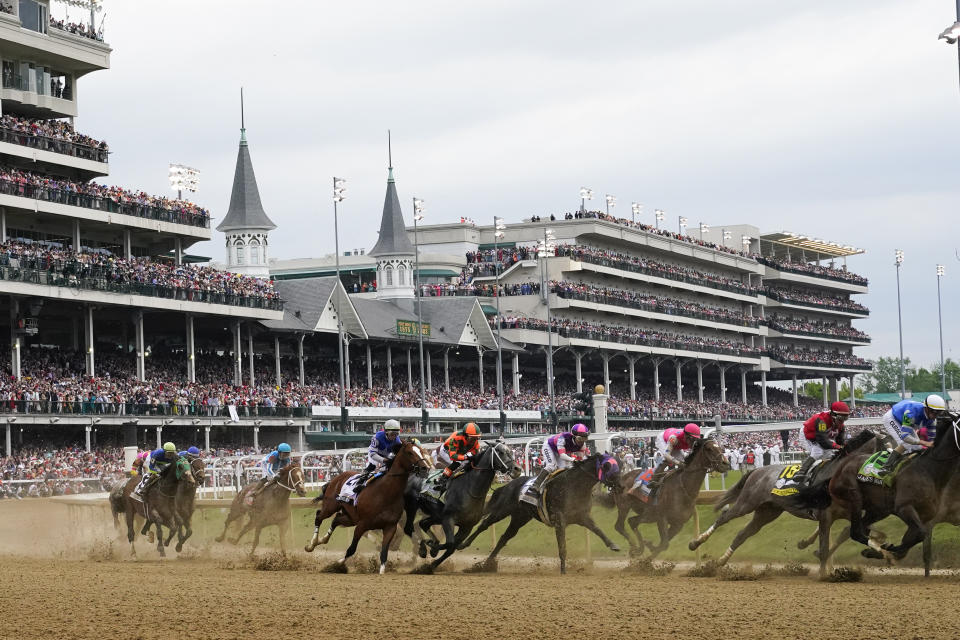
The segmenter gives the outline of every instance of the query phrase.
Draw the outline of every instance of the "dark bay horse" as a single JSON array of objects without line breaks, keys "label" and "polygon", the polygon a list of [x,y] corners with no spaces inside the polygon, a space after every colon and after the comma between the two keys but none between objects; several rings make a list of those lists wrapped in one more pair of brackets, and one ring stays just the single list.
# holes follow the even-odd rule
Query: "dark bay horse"
[{"label": "dark bay horse", "polygon": [[[360,538],[368,531],[380,530],[382,534],[379,573],[385,573],[390,544],[396,532],[404,507],[403,495],[411,473],[426,471],[431,463],[419,445],[411,441],[405,441],[389,468],[383,475],[360,492],[355,505],[339,502],[335,511],[327,506],[328,493],[335,501],[336,495],[332,490],[333,482],[325,486],[322,496],[324,505],[315,515],[315,532],[305,548],[309,552],[319,543],[318,538],[319,527],[325,518],[336,513],[330,529],[324,537],[326,542],[336,525],[354,525],[353,538],[341,561],[336,565],[340,571],[346,572],[346,562],[356,551]],[[345,479],[336,484],[341,487]]]},{"label": "dark bay horse", "polygon": [[[666,549],[673,538],[692,516],[696,507],[695,502],[707,473],[711,471],[725,472],[729,469],[729,465],[720,447],[712,437],[696,440],[686,460],[683,469],[666,477],[660,490],[658,502],[654,505],[644,502],[639,497],[627,492],[633,485],[635,478],[644,470],[637,470],[623,476],[620,481],[621,491],[613,494],[618,513],[615,529],[629,542],[632,552],[638,549],[642,554],[645,543],[652,557]],[[644,522],[657,524],[660,540],[657,546],[644,541],[638,525]],[[635,546],[634,541],[624,528],[624,522],[631,511],[637,512],[627,521],[639,544]]]},{"label": "dark bay horse", "polygon": [[[429,544],[431,556],[435,558],[428,569],[433,570],[454,553],[482,516],[486,495],[497,473],[508,473],[514,478],[519,477],[523,470],[515,461],[512,449],[504,443],[493,443],[485,447],[472,461],[468,472],[450,480],[442,505],[431,499],[421,497],[422,479],[412,477],[405,493],[406,515],[405,533],[413,538],[415,516],[418,508],[428,515],[418,523],[419,529],[429,537],[429,541],[421,539],[419,546],[419,557],[425,558]],[[441,524],[445,535],[445,542],[441,543],[435,536],[431,528],[435,524]],[[444,551],[437,559],[438,551]]]},{"label": "dark bay horse", "polygon": [[[794,472],[799,465],[780,464],[764,466],[744,474],[735,486],[728,490],[714,506],[715,510],[723,509],[715,522],[688,545],[690,550],[695,550],[710,538],[717,529],[733,519],[752,514],[752,518],[737,534],[728,548],[717,560],[720,565],[725,564],[737,548],[768,524],[772,522],[785,512],[800,518],[819,522],[821,518],[830,525],[836,520],[844,517],[843,512],[830,506],[826,484],[821,490],[822,496],[815,496],[813,500],[805,495],[778,496],[771,493],[782,475]],[[841,458],[855,453],[876,452],[882,441],[870,431],[863,431],[844,445],[839,454]],[[811,501],[826,509],[821,516],[821,509],[811,508]],[[834,474],[838,468],[838,459],[833,465]]]},{"label": "dark bay horse", "polygon": [[[600,481],[613,490],[619,490],[619,466],[613,456],[596,452],[551,479],[546,487],[546,509],[549,521],[544,523],[554,528],[557,540],[561,574],[566,573],[566,527],[572,524],[580,525],[597,535],[610,550],[619,551],[619,547],[606,536],[593,520],[590,512],[592,503],[591,494],[594,486]],[[536,507],[519,500],[520,492],[531,476],[520,476],[495,491],[486,507],[480,524],[458,548],[463,549],[470,545],[477,536],[495,523],[510,516],[510,523],[485,562],[486,567],[492,566],[498,553],[519,530],[532,519],[543,521]]]},{"label": "dark bay horse", "polygon": [[258,480],[244,486],[232,502],[230,511],[224,524],[224,531],[215,539],[218,543],[223,541],[232,522],[247,517],[246,521],[237,536],[229,541],[235,545],[251,529],[255,530],[250,556],[254,554],[263,528],[270,526],[278,526],[281,552],[285,553],[285,539],[291,527],[290,494],[295,491],[300,498],[306,495],[303,471],[299,462],[292,462],[277,472],[276,481],[267,486],[255,499],[252,506],[246,506],[246,495],[257,486]]},{"label": "dark bay horse", "polygon": [[[842,462],[830,483],[829,490],[834,503],[846,513],[851,523],[850,537],[868,547],[861,552],[867,558],[894,560],[902,559],[910,549],[922,541],[925,575],[929,577],[932,558],[932,528],[941,512],[941,500],[945,489],[960,465],[960,427],[957,422],[960,416],[952,413],[949,418],[938,420],[937,435],[933,446],[911,461],[898,473],[892,488],[861,482],[857,478],[858,471],[868,456],[864,454],[851,456]],[[870,526],[889,515],[896,515],[908,526],[899,544],[880,544],[870,534]],[[825,570],[826,552],[829,548],[829,528],[820,523],[821,572]]]},{"label": "dark bay horse", "polygon": [[[127,539],[131,546],[131,555],[136,556],[134,525],[137,516],[144,516],[145,521],[140,533],[146,535],[152,524],[156,527],[157,551],[161,556],[165,556],[164,548],[180,528],[179,518],[174,507],[175,497],[180,490],[180,484],[189,485],[189,490],[193,491],[196,483],[189,462],[183,458],[179,458],[162,471],[158,480],[148,491],[142,502],[134,499],[131,494],[140,478],[134,477],[115,487],[110,496],[111,510],[117,523],[117,513],[124,513],[127,529]],[[169,535],[165,543],[162,530],[163,525],[168,528]]]},{"label": "dark bay horse", "polygon": [[178,540],[176,547],[177,552],[182,551],[183,543],[192,536],[191,522],[195,507],[195,501],[197,488],[203,485],[205,478],[205,464],[202,459],[198,457],[190,461],[190,468],[194,481],[192,485],[188,483],[180,483],[174,500],[174,507],[179,523],[179,527],[177,532]]}]

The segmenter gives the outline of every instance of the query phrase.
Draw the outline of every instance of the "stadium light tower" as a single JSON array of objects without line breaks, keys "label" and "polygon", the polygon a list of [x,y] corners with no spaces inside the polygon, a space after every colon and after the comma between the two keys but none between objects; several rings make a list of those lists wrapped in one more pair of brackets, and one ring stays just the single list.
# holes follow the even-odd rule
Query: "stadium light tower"
[{"label": "stadium light tower", "polygon": [[905,399],[905,368],[903,352],[902,319],[900,285],[900,271],[904,258],[904,251],[897,249],[895,253],[896,278],[897,288],[898,318],[899,346],[900,352],[900,366],[901,388],[901,399]]},{"label": "stadium light tower", "polygon": [[710,227],[706,224],[701,222],[700,224],[699,222],[700,241],[703,242],[703,237],[705,233],[709,233],[710,229]]},{"label": "stadium light tower", "polygon": [[[960,37],[960,0],[957,0],[956,5],[956,10],[957,20],[950,26],[940,33],[939,39],[944,40],[950,45],[956,45]],[[958,48],[958,62],[960,62],[960,48]]]},{"label": "stadium light tower", "polygon": [[732,232],[729,232],[727,229],[723,228],[722,231],[722,244],[725,248],[726,244],[726,241],[732,238]]},{"label": "stadium light tower", "polygon": [[502,293],[500,287],[500,262],[498,258],[498,243],[504,237],[506,226],[502,218],[494,216],[494,250],[496,277],[495,297],[496,307],[496,329],[497,351],[497,369],[496,374],[500,429],[501,436],[505,431],[506,421],[504,406],[503,367],[501,340],[500,298]]},{"label": "stadium light tower", "polygon": [[741,235],[741,241],[744,251],[748,251],[752,240],[751,236],[745,235]]},{"label": "stadium light tower", "polygon": [[655,209],[655,228],[659,230],[659,223],[663,221],[665,217],[664,211],[660,209]]},{"label": "stadium light tower", "polygon": [[606,208],[606,214],[609,215],[610,213],[610,209],[616,206],[616,197],[612,195],[608,194],[605,196]]},{"label": "stadium light tower", "polygon": [[[343,342],[342,311],[340,307],[342,302],[338,300],[337,307],[337,335],[340,384],[339,394],[340,408],[340,429],[342,433],[346,433],[347,421],[347,410],[345,402],[345,370]],[[338,287],[341,282],[338,230],[338,204],[345,199],[345,179],[333,177],[333,196],[335,231],[335,264]]]},{"label": "stadium light tower", "polygon": [[688,220],[687,218],[682,216],[678,216],[679,235],[684,235],[684,231],[687,226]]},{"label": "stadium light tower", "polygon": [[636,219],[638,215],[642,215],[643,209],[643,205],[639,203],[633,202],[631,205],[632,216],[632,220],[633,224],[636,224]]},{"label": "stadium light tower", "polygon": [[182,192],[187,191],[194,193],[198,192],[200,171],[194,168],[183,165],[170,163],[169,166],[169,179],[172,189],[178,192],[178,200],[182,200]]},{"label": "stadium light tower", "polygon": [[421,297],[421,280],[419,262],[418,223],[423,220],[424,200],[414,197],[413,202],[415,237],[415,262],[417,317],[420,377],[422,432],[426,433],[428,429],[428,417],[425,398],[425,369],[424,364],[422,312]]},{"label": "stadium light tower", "polygon": [[539,241],[537,249],[538,258],[542,258],[541,263],[541,295],[546,308],[548,343],[547,384],[550,401],[551,423],[556,427],[557,419],[554,389],[552,330],[552,320],[551,316],[549,292],[547,284],[547,259],[555,248],[555,237],[552,230],[545,227],[543,240]]},{"label": "stadium light tower", "polygon": [[581,187],[579,192],[581,199],[581,206],[580,210],[582,214],[586,211],[585,204],[586,200],[592,200],[593,196],[593,190],[589,188],[585,187]]},{"label": "stadium light tower", "polygon": [[949,403],[948,397],[946,393],[945,372],[945,366],[943,342],[942,320],[941,297],[941,280],[945,273],[944,265],[936,265],[938,300],[938,312],[939,330],[941,365],[941,389],[944,399]]}]

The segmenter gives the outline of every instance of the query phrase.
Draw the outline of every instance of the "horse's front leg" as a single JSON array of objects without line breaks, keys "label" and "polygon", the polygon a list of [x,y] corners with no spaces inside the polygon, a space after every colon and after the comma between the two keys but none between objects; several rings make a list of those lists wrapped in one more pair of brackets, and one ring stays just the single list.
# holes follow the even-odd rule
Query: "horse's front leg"
[{"label": "horse's front leg", "polygon": [[554,525],[558,548],[558,553],[560,564],[560,570],[562,576],[566,573],[566,555],[567,557],[565,532],[566,528],[566,519],[562,513],[559,513],[554,516]]},{"label": "horse's front leg", "polygon": [[451,556],[456,550],[457,546],[456,533],[455,535],[452,515],[443,519],[441,523],[445,536],[445,542],[438,547],[443,550],[443,554],[431,563],[433,570],[445,560]]},{"label": "horse's front leg", "polygon": [[592,532],[600,538],[609,549],[616,552],[620,551],[619,546],[614,543],[595,523],[588,512],[585,516],[579,519],[578,524]]}]

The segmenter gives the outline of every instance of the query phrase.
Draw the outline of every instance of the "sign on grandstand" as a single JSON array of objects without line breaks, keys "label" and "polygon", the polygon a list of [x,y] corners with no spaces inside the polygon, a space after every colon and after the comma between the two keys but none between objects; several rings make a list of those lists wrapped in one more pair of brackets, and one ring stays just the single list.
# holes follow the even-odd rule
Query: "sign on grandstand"
[{"label": "sign on grandstand", "polygon": [[[396,323],[397,337],[417,337],[417,322],[405,320],[397,320]],[[430,330],[431,328],[429,323],[421,323],[423,337],[428,338],[431,336]]]}]

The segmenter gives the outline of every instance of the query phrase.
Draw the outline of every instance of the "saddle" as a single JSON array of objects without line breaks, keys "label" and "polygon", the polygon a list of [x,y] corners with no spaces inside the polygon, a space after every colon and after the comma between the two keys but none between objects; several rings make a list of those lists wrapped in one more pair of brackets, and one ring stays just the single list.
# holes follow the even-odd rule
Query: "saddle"
[{"label": "saddle", "polygon": [[897,477],[903,468],[918,456],[920,452],[911,452],[904,456],[888,474],[881,476],[880,471],[884,467],[891,451],[883,450],[873,454],[865,460],[858,471],[857,476],[858,481],[861,482],[890,488],[894,486]]}]

